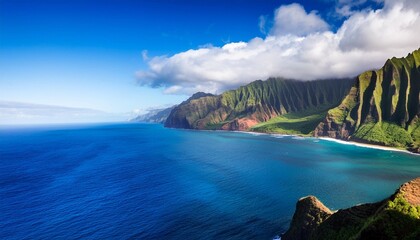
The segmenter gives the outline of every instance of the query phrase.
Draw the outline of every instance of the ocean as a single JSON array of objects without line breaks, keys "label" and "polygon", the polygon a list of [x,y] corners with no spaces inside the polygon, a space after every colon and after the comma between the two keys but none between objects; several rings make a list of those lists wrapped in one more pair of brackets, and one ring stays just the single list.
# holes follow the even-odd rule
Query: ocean
[{"label": "ocean", "polygon": [[403,183],[420,175],[420,157],[407,153],[367,148],[310,138],[233,132],[168,129],[156,124],[124,123],[120,124],[106,124],[0,127],[0,239],[270,239],[288,229],[298,198],[309,195],[315,195],[327,206],[333,209],[345,208],[360,203],[379,201],[390,195]]}]

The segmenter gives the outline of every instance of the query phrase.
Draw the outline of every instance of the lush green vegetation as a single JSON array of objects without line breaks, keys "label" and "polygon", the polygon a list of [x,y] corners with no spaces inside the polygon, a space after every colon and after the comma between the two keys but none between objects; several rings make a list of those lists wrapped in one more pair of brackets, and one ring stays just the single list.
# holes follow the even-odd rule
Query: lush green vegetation
[{"label": "lush green vegetation", "polygon": [[[318,108],[323,105],[330,104],[338,104],[351,86],[352,82],[350,79],[342,80],[331,80],[311,81],[307,82],[277,78],[272,78],[265,81],[256,81],[235,90],[225,92],[221,96],[221,103],[223,107],[233,110],[235,113],[234,117],[242,113],[248,114],[252,110],[270,110],[278,114],[282,114],[301,111],[309,109]],[[267,109],[263,109],[266,105]]]},{"label": "lush green vegetation", "polygon": [[261,123],[251,128],[251,131],[270,133],[291,134],[303,135],[307,135],[311,133],[319,123],[325,116],[328,110],[322,109],[317,111],[313,110],[294,113],[290,113],[286,114],[273,118],[266,122]]},{"label": "lush green vegetation", "polygon": [[356,131],[352,137],[356,139],[363,140],[370,142],[384,145],[388,146],[399,147],[404,148],[414,142],[409,133],[403,128],[399,126],[394,123],[384,122],[379,122],[377,123],[366,123],[360,126],[360,128]]},{"label": "lush green vegetation", "polygon": [[[420,130],[418,122],[419,112],[418,112],[420,88],[420,73],[419,69],[420,61],[420,48],[404,58],[393,58],[387,61],[383,67],[376,71],[368,71],[359,75],[355,85],[339,106],[328,111],[326,122],[335,124],[324,125],[315,131],[315,136],[326,136],[331,135],[339,138],[348,139],[348,135],[352,139],[372,143],[401,148],[405,148],[415,152],[420,152]],[[328,125],[328,129],[324,128]]]},{"label": "lush green vegetation", "polygon": [[398,193],[393,200],[391,198],[384,206],[380,208],[383,209],[373,216],[367,219],[357,236],[357,238],[370,239],[393,239],[397,240],[402,239],[419,239],[420,235],[420,206],[413,206],[405,199],[401,193]]},{"label": "lush green vegetation", "polygon": [[357,102],[354,96],[358,95],[357,94],[358,89],[356,87],[352,87],[349,93],[343,100],[339,106],[331,109],[328,111],[328,115],[331,120],[337,124],[341,125],[342,124],[346,121],[350,122],[351,124],[355,124],[355,120],[351,117],[350,111],[356,107],[357,103]]},{"label": "lush green vegetation", "polygon": [[392,201],[388,201],[387,205],[386,210],[395,210],[408,216],[415,219],[420,219],[420,206],[415,206],[411,205],[408,201],[406,201],[402,194],[397,194],[397,196]]},{"label": "lush green vegetation", "polygon": [[409,126],[408,131],[410,133],[413,140],[413,144],[412,147],[415,148],[420,148],[420,121],[416,120],[414,123]]}]

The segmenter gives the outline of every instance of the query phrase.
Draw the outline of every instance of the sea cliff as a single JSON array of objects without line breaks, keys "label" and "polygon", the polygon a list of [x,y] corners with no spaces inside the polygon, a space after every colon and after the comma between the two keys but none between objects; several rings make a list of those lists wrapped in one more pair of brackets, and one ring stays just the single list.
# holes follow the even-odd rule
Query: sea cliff
[{"label": "sea cliff", "polygon": [[373,71],[368,71],[361,74],[356,78],[356,82],[339,106],[329,110],[323,121],[318,125],[314,131],[314,136],[324,136],[333,138],[353,141],[408,149],[413,152],[419,152],[420,148],[420,124],[419,120],[420,110],[419,100],[420,82],[420,49],[409,54],[404,58],[395,58],[389,59],[381,69]]}]

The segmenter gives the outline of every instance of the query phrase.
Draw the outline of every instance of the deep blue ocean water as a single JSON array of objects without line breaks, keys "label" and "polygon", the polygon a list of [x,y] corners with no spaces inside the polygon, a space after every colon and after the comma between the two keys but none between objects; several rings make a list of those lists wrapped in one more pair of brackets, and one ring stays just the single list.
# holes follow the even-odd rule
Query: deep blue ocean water
[{"label": "deep blue ocean water", "polygon": [[358,203],[378,201],[392,194],[400,184],[420,175],[420,157],[404,153],[372,149],[309,138],[284,137],[233,132],[217,132],[165,129],[161,125],[147,124],[104,124],[96,125],[17,127],[0,127],[0,239],[243,239],[270,239],[286,230],[293,214],[296,202],[300,197],[311,194],[317,196],[329,207],[333,209],[348,207]]}]

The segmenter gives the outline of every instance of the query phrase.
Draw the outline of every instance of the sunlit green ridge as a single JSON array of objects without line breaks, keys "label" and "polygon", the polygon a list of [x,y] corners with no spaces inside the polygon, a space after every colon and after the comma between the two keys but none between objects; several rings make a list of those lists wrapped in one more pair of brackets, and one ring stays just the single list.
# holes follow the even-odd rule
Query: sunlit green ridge
[{"label": "sunlit green ridge", "polygon": [[420,144],[419,113],[419,101],[420,79],[419,67],[420,63],[420,48],[404,58],[395,58],[389,59],[381,69],[374,71],[368,71],[361,74],[357,77],[355,84],[339,106],[328,111],[326,119],[319,125],[315,131],[315,136],[327,136],[342,139],[347,139],[403,148],[409,148],[417,152]]}]

